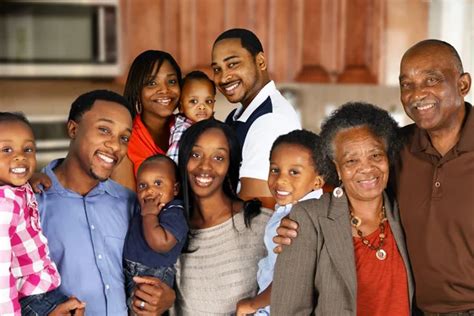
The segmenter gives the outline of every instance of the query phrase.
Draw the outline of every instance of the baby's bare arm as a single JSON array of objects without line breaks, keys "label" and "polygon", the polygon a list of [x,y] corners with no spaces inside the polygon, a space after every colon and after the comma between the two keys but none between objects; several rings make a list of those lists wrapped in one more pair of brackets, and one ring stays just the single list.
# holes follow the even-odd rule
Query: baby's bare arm
[{"label": "baby's bare arm", "polygon": [[142,226],[144,234],[145,239],[148,245],[152,249],[157,252],[167,252],[173,248],[176,245],[177,241],[173,234],[172,234],[161,226],[159,220],[158,216],[165,204],[160,203],[159,199],[148,199],[150,200],[141,201],[141,205],[142,209],[141,213],[142,217]]}]

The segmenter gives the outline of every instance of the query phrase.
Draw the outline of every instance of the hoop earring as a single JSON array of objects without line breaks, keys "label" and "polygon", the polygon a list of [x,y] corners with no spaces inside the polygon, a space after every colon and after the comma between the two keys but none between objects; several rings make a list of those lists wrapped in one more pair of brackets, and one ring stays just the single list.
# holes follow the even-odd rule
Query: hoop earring
[{"label": "hoop earring", "polygon": [[142,110],[142,106],[140,102],[141,101],[137,101],[135,104],[135,109],[137,114],[141,114]]},{"label": "hoop earring", "polygon": [[334,188],[333,192],[333,196],[336,198],[340,198],[344,195],[343,184],[341,183],[340,185]]}]

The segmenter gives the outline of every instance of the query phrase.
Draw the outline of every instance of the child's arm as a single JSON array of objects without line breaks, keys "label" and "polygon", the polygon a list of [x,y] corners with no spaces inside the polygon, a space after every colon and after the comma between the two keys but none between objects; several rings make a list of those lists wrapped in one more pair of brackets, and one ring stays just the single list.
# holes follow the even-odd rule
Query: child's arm
[{"label": "child's arm", "polygon": [[265,290],[253,298],[249,298],[241,300],[237,303],[236,312],[236,316],[242,316],[255,313],[259,308],[263,308],[270,305],[271,292],[272,284],[270,284]]},{"label": "child's arm", "polygon": [[147,243],[150,248],[157,252],[167,252],[173,248],[176,244],[177,240],[175,236],[161,226],[159,220],[158,216],[165,204],[161,203],[159,198],[153,198],[155,199],[140,200],[141,207],[142,225],[145,239]]},{"label": "child's arm", "polygon": [[52,312],[47,315],[50,316],[68,316],[72,315],[79,316],[84,315],[85,309],[86,304],[80,301],[76,298],[71,296],[68,300],[58,305],[57,306]]},{"label": "child's arm", "polygon": [[85,303],[72,296],[68,298],[58,290],[56,289],[45,293],[27,296],[20,299],[20,303],[22,311],[29,311],[25,314],[30,315],[67,316],[73,314],[76,316],[84,315]]},{"label": "child's arm", "polygon": [[29,182],[32,188],[35,193],[42,193],[44,188],[44,190],[48,190],[51,186],[52,184],[51,180],[47,174],[40,172],[35,172],[30,179]]}]

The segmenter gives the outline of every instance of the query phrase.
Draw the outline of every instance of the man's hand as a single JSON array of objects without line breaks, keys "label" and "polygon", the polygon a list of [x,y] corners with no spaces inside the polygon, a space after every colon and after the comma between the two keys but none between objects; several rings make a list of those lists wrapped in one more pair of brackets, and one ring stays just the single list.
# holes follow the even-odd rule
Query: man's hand
[{"label": "man's hand", "polygon": [[79,316],[83,316],[84,314],[86,304],[80,301],[76,298],[72,296],[68,298],[68,300],[58,305],[52,312],[47,315],[50,316],[68,316],[72,315]]},{"label": "man's hand", "polygon": [[39,172],[35,172],[30,179],[29,182],[32,188],[35,193],[42,193],[43,189],[47,191],[51,187],[52,183],[50,178],[44,173]]},{"label": "man's hand", "polygon": [[292,240],[297,237],[297,231],[298,227],[298,223],[288,218],[283,218],[280,225],[277,229],[277,236],[273,237],[273,241],[278,245],[272,250],[278,254],[283,251],[282,245],[291,245]]},{"label": "man's hand", "polygon": [[160,315],[170,308],[174,303],[176,296],[174,290],[170,288],[167,284],[156,278],[145,276],[143,277],[135,277],[133,278],[137,285],[134,294],[132,305],[133,310],[137,316],[154,315]]}]

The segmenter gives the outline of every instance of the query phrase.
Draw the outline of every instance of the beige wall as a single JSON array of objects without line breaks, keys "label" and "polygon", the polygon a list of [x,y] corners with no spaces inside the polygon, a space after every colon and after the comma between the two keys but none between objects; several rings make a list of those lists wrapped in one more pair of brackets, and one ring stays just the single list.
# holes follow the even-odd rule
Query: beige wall
[{"label": "beige wall", "polygon": [[423,0],[389,0],[387,3],[387,18],[386,20],[387,26],[385,34],[384,59],[381,70],[382,74],[381,78],[383,78],[382,82],[387,85],[398,85],[399,63],[404,52],[415,43],[428,37],[428,23],[429,1]]}]

